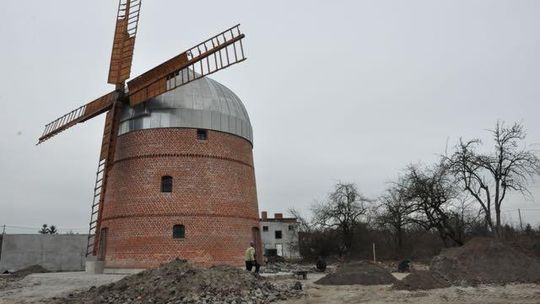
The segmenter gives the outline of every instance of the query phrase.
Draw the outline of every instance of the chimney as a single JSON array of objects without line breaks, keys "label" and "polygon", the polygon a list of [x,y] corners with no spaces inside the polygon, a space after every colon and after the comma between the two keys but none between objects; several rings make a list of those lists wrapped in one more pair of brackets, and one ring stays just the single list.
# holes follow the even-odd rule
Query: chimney
[{"label": "chimney", "polygon": [[261,219],[263,220],[267,220],[267,211],[262,211],[261,214]]},{"label": "chimney", "polygon": [[283,214],[281,213],[275,213],[274,215],[275,219],[283,219]]}]

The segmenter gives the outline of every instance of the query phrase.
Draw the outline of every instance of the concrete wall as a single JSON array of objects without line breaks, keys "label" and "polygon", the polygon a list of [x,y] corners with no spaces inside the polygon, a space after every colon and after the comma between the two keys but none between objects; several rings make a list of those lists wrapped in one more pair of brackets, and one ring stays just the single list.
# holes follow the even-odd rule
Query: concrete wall
[{"label": "concrete wall", "polygon": [[6,234],[3,237],[0,261],[0,273],[6,270],[13,271],[32,265],[38,264],[51,271],[80,271],[84,270],[87,241],[87,235],[52,235],[30,234]]},{"label": "concrete wall", "polygon": [[[298,249],[298,225],[297,223],[273,221],[267,221],[261,220],[260,225],[261,236],[264,249],[278,249],[280,245],[282,249],[281,255],[285,258],[295,258],[299,257]],[[276,239],[276,231],[282,231],[282,239]],[[267,232],[264,227],[268,227]],[[277,254],[280,255],[279,249]]]}]

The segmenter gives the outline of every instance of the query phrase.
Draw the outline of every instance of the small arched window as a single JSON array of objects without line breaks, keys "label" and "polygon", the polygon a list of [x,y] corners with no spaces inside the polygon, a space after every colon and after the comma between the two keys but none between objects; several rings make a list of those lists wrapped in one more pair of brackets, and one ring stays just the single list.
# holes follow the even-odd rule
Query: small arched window
[{"label": "small arched window", "polygon": [[197,129],[197,139],[200,141],[206,141],[208,138],[208,131],[205,129]]},{"label": "small arched window", "polygon": [[173,178],[170,176],[162,176],[161,181],[161,192],[169,193],[172,192],[173,186]]},{"label": "small arched window", "polygon": [[183,225],[174,225],[173,228],[173,239],[184,239],[185,237],[185,226]]}]

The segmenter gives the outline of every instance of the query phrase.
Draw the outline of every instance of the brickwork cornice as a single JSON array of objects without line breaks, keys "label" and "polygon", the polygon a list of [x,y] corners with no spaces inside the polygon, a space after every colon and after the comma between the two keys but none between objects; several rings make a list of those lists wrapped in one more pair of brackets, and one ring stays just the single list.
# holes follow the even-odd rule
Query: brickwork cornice
[{"label": "brickwork cornice", "polygon": [[122,159],[115,159],[114,164],[126,161],[135,160],[133,159],[154,158],[177,157],[200,158],[209,158],[221,160],[229,161],[237,163],[253,168],[253,164],[237,159],[216,155],[206,154],[184,153],[157,153],[153,154],[143,155],[121,158]]}]

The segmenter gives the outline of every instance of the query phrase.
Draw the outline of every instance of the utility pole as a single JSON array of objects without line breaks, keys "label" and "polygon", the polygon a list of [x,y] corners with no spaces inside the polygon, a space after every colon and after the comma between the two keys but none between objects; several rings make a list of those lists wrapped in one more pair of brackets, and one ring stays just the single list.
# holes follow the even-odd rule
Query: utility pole
[{"label": "utility pole", "polygon": [[518,209],[518,213],[519,217],[520,227],[521,231],[523,231],[522,218],[521,213],[519,207]]},{"label": "utility pole", "polygon": [[376,257],[376,248],[375,243],[372,244],[373,256],[373,262],[375,263],[377,262]]},{"label": "utility pole", "polygon": [[5,235],[6,226],[4,223],[3,228],[2,235]]}]

